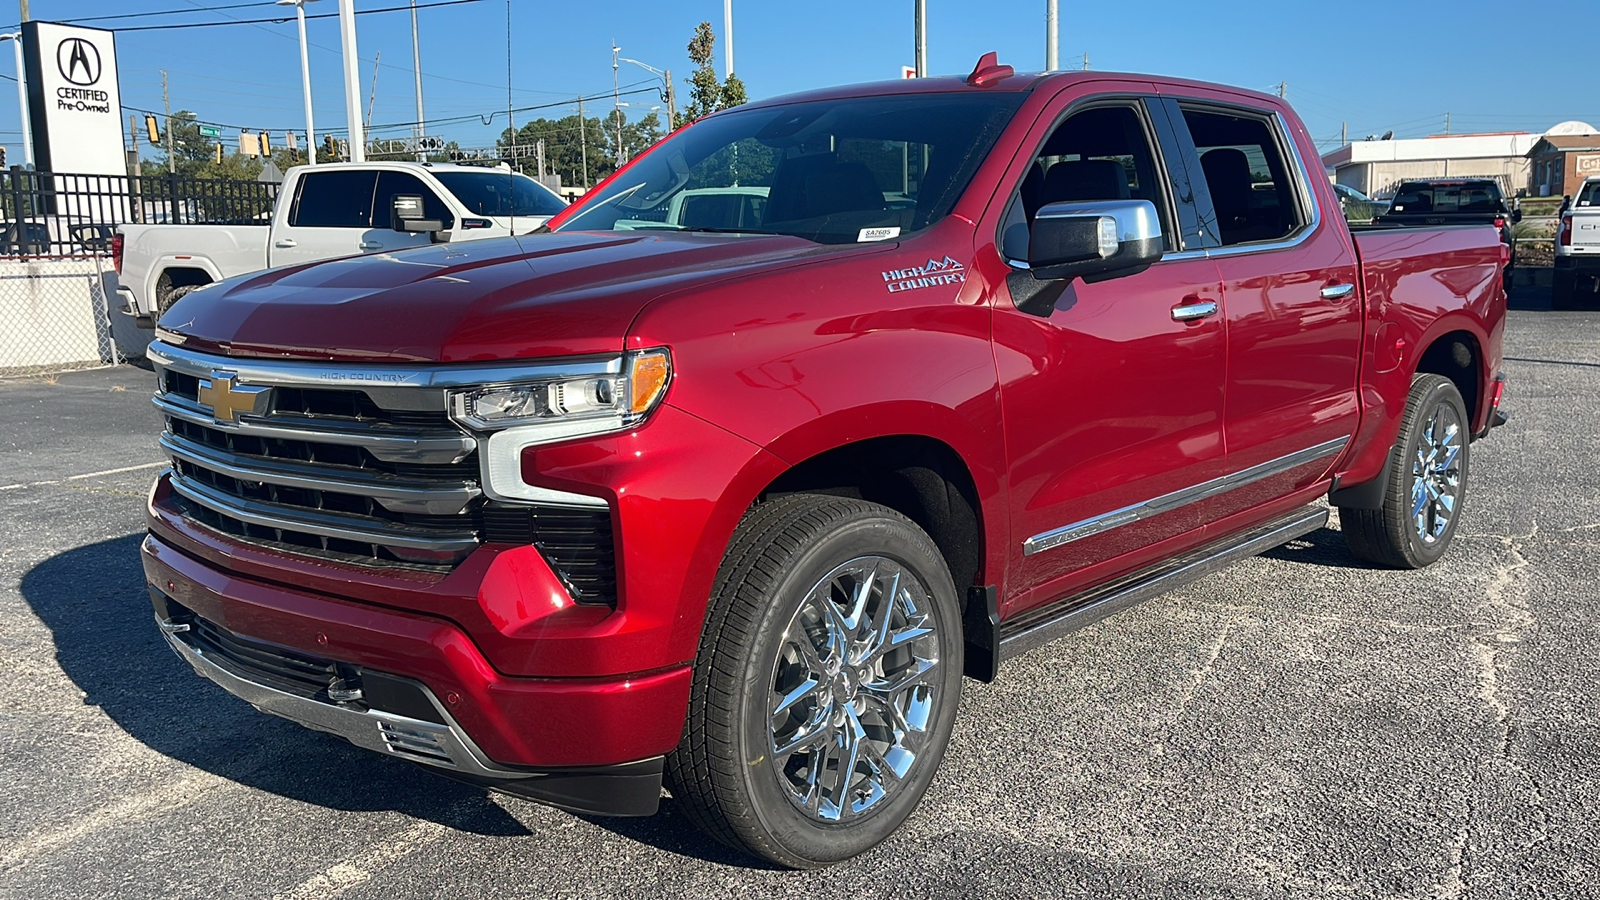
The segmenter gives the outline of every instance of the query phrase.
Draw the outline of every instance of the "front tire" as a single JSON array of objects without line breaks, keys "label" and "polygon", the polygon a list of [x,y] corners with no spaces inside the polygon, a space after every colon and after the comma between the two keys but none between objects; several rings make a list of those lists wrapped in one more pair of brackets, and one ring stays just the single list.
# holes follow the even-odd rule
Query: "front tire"
[{"label": "front tire", "polygon": [[1413,378],[1398,437],[1390,460],[1382,507],[1375,509],[1340,508],[1340,523],[1348,548],[1357,558],[1386,567],[1413,569],[1425,567],[1442,556],[1456,531],[1467,486],[1471,423],[1458,389],[1449,379],[1433,374],[1417,374]]},{"label": "front tire", "polygon": [[813,869],[867,851],[891,835],[919,804],[945,752],[960,697],[963,647],[959,608],[949,569],[930,538],[910,520],[885,507],[848,498],[800,494],[761,503],[746,514],[728,547],[712,593],[695,668],[685,735],[666,763],[672,794],[695,824],[725,843],[782,866]]}]

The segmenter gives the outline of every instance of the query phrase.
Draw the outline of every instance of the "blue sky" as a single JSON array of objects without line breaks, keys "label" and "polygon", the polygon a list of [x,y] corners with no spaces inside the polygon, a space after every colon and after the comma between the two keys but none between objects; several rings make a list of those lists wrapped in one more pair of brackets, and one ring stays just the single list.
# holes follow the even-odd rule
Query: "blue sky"
[{"label": "blue sky", "polygon": [[[1060,0],[1062,68],[1077,68],[1086,52],[1092,69],[1170,74],[1276,91],[1279,81],[1325,150],[1337,146],[1342,121],[1353,138],[1393,129],[1401,138],[1442,132],[1449,111],[1452,131],[1541,130],[1565,118],[1600,123],[1600,90],[1578,69],[1562,63],[1559,48],[1578,22],[1600,23],[1600,7],[1591,0],[1529,0],[1512,7],[1483,0],[1408,3],[1353,0],[1335,4],[1147,1],[1137,4]],[[172,107],[194,110],[202,120],[271,131],[303,128],[297,45],[292,17],[282,24],[119,32],[117,42],[123,104],[160,110],[162,69],[167,69]],[[683,100],[690,66],[684,48],[696,22],[709,19],[721,35],[722,0],[611,0],[603,3],[511,0],[511,74],[517,106],[568,102],[582,92],[602,111],[611,103],[611,40],[628,56],[675,73]],[[756,98],[820,86],[891,78],[912,61],[912,0],[807,0],[803,3],[734,0],[735,69]],[[490,145],[506,122],[507,8],[505,0],[481,1],[419,12],[425,104],[428,118],[498,114],[490,126],[475,120],[428,129],[470,147]],[[1044,67],[1044,0],[927,1],[929,66],[935,74],[965,73],[985,50],[1023,71]],[[380,125],[414,119],[409,18],[402,12],[358,17],[363,105],[372,86],[374,57],[379,63],[371,121]],[[343,127],[345,118],[336,18],[308,22],[316,122],[320,128]],[[72,22],[93,16],[242,4],[251,0],[31,0],[33,18]],[[83,24],[114,27],[275,17],[293,10],[267,5]],[[0,86],[0,141],[20,159],[15,95]],[[619,81],[636,88],[656,83],[646,70],[623,64]],[[356,0],[358,11],[403,5],[406,0]],[[629,98],[635,116],[660,100],[643,93]],[[307,2],[308,14],[337,12],[337,0]],[[16,21],[11,0],[0,0],[0,26]],[[1538,36],[1528,50],[1508,42],[1520,35]],[[0,73],[11,74],[10,55],[0,52]],[[565,115],[569,104],[544,114]]]}]

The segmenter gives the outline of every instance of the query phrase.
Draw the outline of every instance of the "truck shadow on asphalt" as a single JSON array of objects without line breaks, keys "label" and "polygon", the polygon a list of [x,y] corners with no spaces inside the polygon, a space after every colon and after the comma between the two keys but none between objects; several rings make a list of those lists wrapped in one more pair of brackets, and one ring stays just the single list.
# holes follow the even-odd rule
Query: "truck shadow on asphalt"
[{"label": "truck shadow on asphalt", "polygon": [[410,763],[388,759],[253,709],[200,677],[170,651],[154,626],[138,553],[143,536],[137,534],[72,549],[39,563],[21,578],[21,595],[52,634],[59,668],[86,694],[84,702],[98,707],[132,737],[164,755],[248,787],[332,809],[351,811],[391,810],[471,833],[500,836],[530,834],[524,825],[477,789],[435,776]]},{"label": "truck shadow on asphalt", "polygon": [[[84,703],[98,707],[130,736],[163,755],[256,790],[340,811],[393,811],[473,834],[508,837],[533,834],[512,812],[531,801],[506,799],[510,812],[481,789],[436,775],[420,766],[353,747],[342,740],[260,712],[202,678],[171,652],[155,627],[140,562],[141,533],[67,550],[36,565],[21,580],[21,595],[51,632],[60,668],[85,695]],[[645,819],[579,817],[607,831],[672,853],[747,868],[761,865],[704,835],[665,797],[659,815]]]},{"label": "truck shadow on asphalt", "polygon": [[1371,565],[1355,558],[1348,549],[1340,531],[1336,528],[1325,526],[1283,545],[1267,550],[1259,555],[1265,558],[1334,568],[1371,569]]}]

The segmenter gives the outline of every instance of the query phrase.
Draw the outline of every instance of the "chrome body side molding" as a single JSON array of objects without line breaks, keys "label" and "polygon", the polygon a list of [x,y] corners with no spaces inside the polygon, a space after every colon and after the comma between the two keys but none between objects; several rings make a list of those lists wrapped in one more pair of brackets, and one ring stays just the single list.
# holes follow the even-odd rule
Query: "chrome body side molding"
[{"label": "chrome body side molding", "polygon": [[1027,556],[1166,512],[1250,484],[1340,452],[1351,438],[1346,436],[1252,466],[1243,470],[1038,534],[1023,541],[1023,554]]}]

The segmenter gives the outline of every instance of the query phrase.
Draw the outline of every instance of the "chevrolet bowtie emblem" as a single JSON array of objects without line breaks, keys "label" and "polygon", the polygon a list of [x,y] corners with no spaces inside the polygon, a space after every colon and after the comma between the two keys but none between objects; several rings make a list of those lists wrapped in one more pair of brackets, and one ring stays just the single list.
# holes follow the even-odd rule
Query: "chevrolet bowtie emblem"
[{"label": "chevrolet bowtie emblem", "polygon": [[264,386],[251,386],[237,385],[235,375],[215,371],[210,380],[200,379],[196,398],[201,405],[209,407],[215,420],[220,424],[237,424],[240,413],[254,412],[258,398],[271,389]]}]

